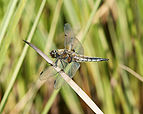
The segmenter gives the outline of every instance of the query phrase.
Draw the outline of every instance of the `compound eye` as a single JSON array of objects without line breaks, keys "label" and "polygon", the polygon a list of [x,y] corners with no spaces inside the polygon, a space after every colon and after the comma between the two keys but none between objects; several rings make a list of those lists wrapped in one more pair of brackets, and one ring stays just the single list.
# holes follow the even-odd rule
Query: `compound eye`
[{"label": "compound eye", "polygon": [[52,50],[50,53],[50,54],[52,58],[56,58],[57,56],[56,57],[57,51],[56,50]]}]

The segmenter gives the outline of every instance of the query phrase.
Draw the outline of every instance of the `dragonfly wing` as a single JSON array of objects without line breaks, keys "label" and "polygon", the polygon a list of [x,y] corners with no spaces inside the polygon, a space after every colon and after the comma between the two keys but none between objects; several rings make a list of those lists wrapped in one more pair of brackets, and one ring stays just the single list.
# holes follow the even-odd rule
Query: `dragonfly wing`
[{"label": "dragonfly wing", "polygon": [[75,75],[80,66],[80,64],[76,62],[72,62],[70,68],[67,73],[70,77],[71,78],[73,78]]},{"label": "dragonfly wing", "polygon": [[61,88],[64,84],[65,82],[63,78],[59,75],[55,78],[57,79],[54,81],[54,88],[57,89]]},{"label": "dragonfly wing", "polygon": [[65,40],[64,45],[66,50],[67,49],[71,50],[72,49],[72,45],[70,44],[72,44],[72,40],[71,39],[75,37],[73,36],[75,36],[71,27],[70,24],[66,23],[64,26]]},{"label": "dragonfly wing", "polygon": [[45,69],[47,70],[42,71],[40,74],[39,80],[40,78],[41,82],[42,80],[46,80],[51,77],[54,77],[57,73],[52,66],[47,68]]},{"label": "dragonfly wing", "polygon": [[[68,65],[66,74],[69,74],[67,75],[71,77],[69,78],[73,78],[77,70],[79,69],[80,65],[79,63],[74,62],[72,63],[69,65]],[[65,82],[63,78],[59,75],[58,75],[54,83],[54,88],[57,89],[61,88],[62,84],[63,86]],[[69,71],[68,69],[69,67]]]},{"label": "dragonfly wing", "polygon": [[[59,75],[56,77],[56,79],[54,83],[54,88],[57,89],[61,88],[62,84],[63,86],[65,82],[63,78]],[[61,62],[59,66],[61,67],[59,68],[65,69],[67,66],[69,64],[64,61],[59,61]]]},{"label": "dragonfly wing", "polygon": [[65,42],[64,43],[65,49],[71,50],[75,50],[76,53],[83,55],[84,54],[84,50],[81,43],[80,42],[75,36],[71,27],[70,24],[66,23],[64,27],[65,37]]},{"label": "dragonfly wing", "polygon": [[80,55],[84,55],[84,49],[80,41],[76,38],[72,39],[73,41],[71,42],[73,42],[72,46],[72,50],[75,50],[76,53]]}]

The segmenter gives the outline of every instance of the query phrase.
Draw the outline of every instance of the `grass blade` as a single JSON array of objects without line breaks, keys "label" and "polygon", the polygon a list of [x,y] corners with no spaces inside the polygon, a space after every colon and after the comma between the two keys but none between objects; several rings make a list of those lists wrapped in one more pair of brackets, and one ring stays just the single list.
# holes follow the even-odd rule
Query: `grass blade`
[{"label": "grass blade", "polygon": [[[0,105],[0,112],[2,112],[5,105],[8,97],[11,91],[15,81],[17,77],[17,75],[21,66],[27,51],[28,47],[28,46],[25,45],[25,46],[21,55],[16,66],[14,73],[12,74],[12,78],[8,87],[4,95]],[[30,33],[28,37],[29,42],[31,40],[37,25],[40,18],[40,16],[42,12],[46,2],[46,0],[43,0],[39,11],[37,15],[34,23]]]},{"label": "grass blade", "polygon": [[1,43],[6,32],[6,30],[10,21],[12,15],[13,15],[15,7],[16,7],[16,4],[18,0],[11,0],[8,6],[7,12],[6,12],[1,25],[0,28],[0,46],[1,44]]}]

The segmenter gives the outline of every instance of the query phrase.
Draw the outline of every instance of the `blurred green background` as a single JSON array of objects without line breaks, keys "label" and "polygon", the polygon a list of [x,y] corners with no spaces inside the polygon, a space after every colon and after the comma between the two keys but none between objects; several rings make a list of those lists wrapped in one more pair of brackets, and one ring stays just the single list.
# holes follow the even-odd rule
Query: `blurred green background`
[{"label": "blurred green background", "polygon": [[82,42],[86,56],[91,56],[109,58],[109,62],[98,62],[82,63],[80,68],[73,79],[88,95],[105,114],[139,114],[143,113],[143,37],[143,12],[143,0],[103,0],[105,1],[97,0],[22,0],[0,0],[0,112],[7,113],[29,113],[34,114],[45,113],[56,114],[61,113],[70,114],[68,113],[77,114],[92,114],[93,112],[67,84],[59,91],[53,89],[53,79],[49,80],[45,82],[41,82],[38,80],[40,72],[48,66],[44,59],[40,56],[31,48],[22,41],[24,39],[30,41],[48,55],[51,49],[64,48],[64,24],[68,22],[71,24],[78,39]]}]

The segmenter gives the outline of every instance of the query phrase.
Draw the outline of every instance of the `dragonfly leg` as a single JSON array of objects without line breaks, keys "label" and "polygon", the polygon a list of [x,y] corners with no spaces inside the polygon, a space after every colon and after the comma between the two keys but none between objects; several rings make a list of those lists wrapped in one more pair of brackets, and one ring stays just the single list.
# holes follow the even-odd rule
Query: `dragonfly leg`
[{"label": "dragonfly leg", "polygon": [[55,66],[57,67],[58,61],[59,60],[58,58],[55,62]]},{"label": "dragonfly leg", "polygon": [[65,72],[64,71],[64,69],[65,67],[62,60],[60,60],[62,67],[61,71]]},{"label": "dragonfly leg", "polygon": [[65,67],[62,60],[60,60],[63,70]]}]

